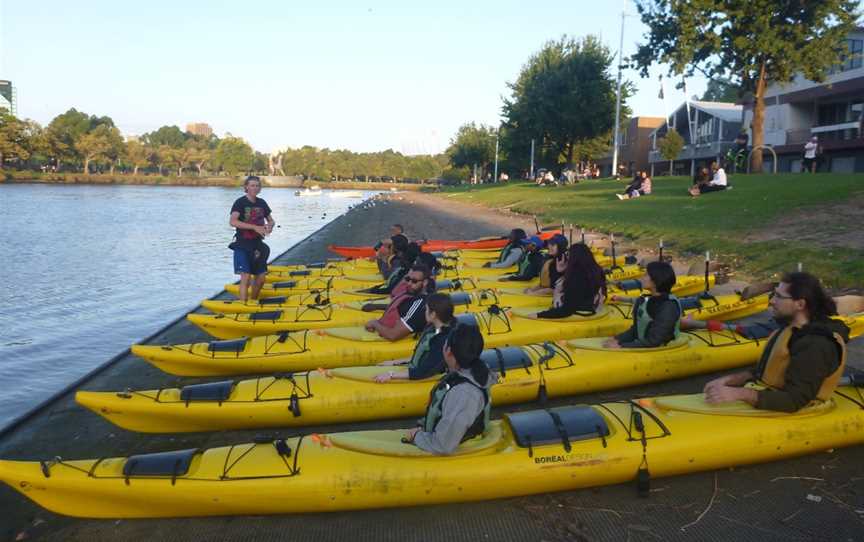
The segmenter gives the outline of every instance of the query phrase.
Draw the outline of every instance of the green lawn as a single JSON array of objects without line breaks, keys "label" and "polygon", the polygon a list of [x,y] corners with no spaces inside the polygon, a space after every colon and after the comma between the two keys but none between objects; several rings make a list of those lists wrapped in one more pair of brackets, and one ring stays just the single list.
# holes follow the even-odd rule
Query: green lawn
[{"label": "green lawn", "polygon": [[[759,278],[769,278],[802,262],[806,269],[819,275],[828,285],[846,287],[864,285],[864,253],[858,240],[857,249],[826,247],[819,241],[837,233],[860,230],[861,224],[833,223],[824,217],[831,204],[845,203],[851,196],[864,197],[864,175],[844,175],[832,174],[794,175],[730,175],[732,190],[692,198],[685,192],[691,180],[681,177],[662,177],[654,180],[652,195],[629,201],[619,201],[615,196],[626,183],[611,180],[586,182],[569,187],[540,187],[526,183],[512,183],[505,186],[491,185],[451,187],[445,190],[442,196],[538,216],[545,223],[566,222],[623,235],[642,245],[654,245],[661,237],[668,248],[685,255],[711,251],[733,266]],[[803,241],[786,236],[784,241],[746,241],[747,237],[769,226],[778,219],[794,220],[811,240]],[[812,217],[815,206],[822,211],[821,216]]]}]

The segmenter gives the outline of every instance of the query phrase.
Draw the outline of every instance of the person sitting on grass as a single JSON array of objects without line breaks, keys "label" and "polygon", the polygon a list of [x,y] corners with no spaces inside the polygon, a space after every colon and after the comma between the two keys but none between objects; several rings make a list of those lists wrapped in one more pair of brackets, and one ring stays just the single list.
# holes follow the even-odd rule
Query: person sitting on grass
[{"label": "person sitting on grass", "polygon": [[587,315],[594,314],[604,301],[606,294],[606,280],[604,271],[597,263],[591,250],[583,243],[577,243],[570,247],[566,260],[566,267],[562,277],[557,281],[553,294],[553,305],[550,309],[538,313],[537,317],[554,319],[567,317],[580,314]]},{"label": "person sitting on grass", "polygon": [[548,296],[553,294],[555,284],[562,275],[566,267],[567,260],[568,242],[567,238],[561,234],[556,234],[546,241],[547,249],[547,256],[540,273],[540,280],[538,286],[526,288],[523,293],[530,295]]},{"label": "person sitting on grass", "polygon": [[442,293],[436,293],[427,297],[425,307],[427,324],[419,338],[411,358],[404,360],[385,361],[378,365],[391,366],[407,365],[407,371],[391,371],[375,376],[375,382],[383,383],[392,380],[415,380],[428,378],[446,371],[446,366],[443,355],[443,347],[449,335],[454,319],[454,306],[449,295]]},{"label": "person sitting on grass", "polygon": [[443,349],[444,359],[447,366],[447,373],[431,390],[429,404],[419,426],[407,432],[402,440],[434,455],[451,455],[461,443],[483,434],[488,426],[491,406],[490,387],[497,382],[497,375],[489,370],[480,357],[484,347],[484,340],[477,326],[458,324],[452,329]]},{"label": "person sitting on grass", "polygon": [[701,167],[697,172],[693,179],[692,183],[691,188],[706,185],[711,181],[711,175],[707,167]]},{"label": "person sitting on grass", "polygon": [[652,181],[647,171],[637,172],[637,175],[627,188],[625,190],[624,194],[616,194],[619,200],[631,199],[650,194],[652,190]]},{"label": "person sitting on grass", "polygon": [[425,265],[414,265],[403,280],[407,283],[407,287],[403,293],[393,298],[381,318],[368,321],[365,326],[366,330],[372,332],[377,332],[380,337],[392,341],[398,340],[417,332],[425,327],[426,323],[425,314],[425,300],[427,289],[427,285],[430,279],[430,271]]},{"label": "person sitting on grass", "polygon": [[538,276],[542,269],[544,257],[540,251],[544,243],[538,236],[532,236],[524,241],[524,253],[518,264],[517,272],[500,278],[499,281],[528,281],[532,280]]},{"label": "person sitting on grass", "polygon": [[[830,318],[838,313],[836,303],[824,290],[816,277],[807,273],[799,272],[784,275],[774,291],[771,300],[771,308],[775,319],[782,327],[770,336],[759,362],[754,369],[725,376],[708,382],[704,388],[706,402],[714,404],[742,401],[758,409],[793,413],[806,406],[829,400],[844,370],[846,355],[846,344],[849,340],[849,328],[840,321]],[[754,381],[762,390],[743,386]]]},{"label": "person sitting on grass", "polygon": [[702,194],[725,190],[727,189],[727,177],[724,169],[716,162],[712,162],[711,167],[713,174],[712,179],[706,184],[692,186],[688,191],[692,197],[697,197]]},{"label": "person sitting on grass", "polygon": [[[665,345],[679,336],[679,321],[684,312],[676,297],[670,293],[677,279],[672,267],[668,262],[654,262],[648,263],[642,282],[644,288],[649,291],[650,295],[638,297],[633,307],[633,323],[630,329],[603,342],[604,348],[651,348]],[[611,301],[623,301],[628,299],[613,295]]]},{"label": "person sitting on grass", "polygon": [[487,262],[483,264],[483,268],[508,268],[516,265],[524,253],[522,241],[526,238],[526,234],[524,230],[520,228],[516,228],[511,231],[508,237],[508,242],[502,249],[496,262]]}]

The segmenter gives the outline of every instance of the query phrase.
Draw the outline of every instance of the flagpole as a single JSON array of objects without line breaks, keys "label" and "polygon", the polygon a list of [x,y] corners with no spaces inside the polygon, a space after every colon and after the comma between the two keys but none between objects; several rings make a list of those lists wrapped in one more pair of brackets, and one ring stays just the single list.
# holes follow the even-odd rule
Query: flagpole
[{"label": "flagpole", "polygon": [[614,177],[617,175],[618,163],[618,151],[620,136],[620,120],[621,98],[622,65],[623,59],[623,47],[624,29],[626,13],[626,0],[625,1],[625,7],[621,14],[621,30],[618,57],[617,88],[613,148],[612,167],[611,176]]}]

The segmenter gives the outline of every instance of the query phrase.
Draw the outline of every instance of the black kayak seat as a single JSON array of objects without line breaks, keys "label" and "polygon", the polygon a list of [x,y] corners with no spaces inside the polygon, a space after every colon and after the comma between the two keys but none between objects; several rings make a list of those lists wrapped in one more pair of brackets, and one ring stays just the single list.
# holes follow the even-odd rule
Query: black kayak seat
[{"label": "black kayak seat", "polygon": [[456,292],[450,294],[450,299],[454,305],[470,305],[472,302],[470,294],[463,292]]},{"label": "black kayak seat", "polygon": [[624,261],[625,265],[633,265],[638,263],[638,260],[636,256],[632,255],[629,255],[624,257]]},{"label": "black kayak seat", "polygon": [[499,348],[484,350],[481,354],[480,358],[492,371],[501,372],[512,369],[525,368],[530,367],[533,363],[530,357],[522,348],[516,347],[504,347]]},{"label": "black kayak seat", "polygon": [[193,458],[198,453],[198,449],[183,450],[130,456],[126,461],[123,468],[123,473],[125,477],[142,476],[171,476],[172,478],[185,475],[189,469]]},{"label": "black kayak seat", "polygon": [[293,288],[297,286],[297,282],[295,281],[282,281],[280,282],[276,282],[272,283],[273,287],[273,288],[277,289],[282,288]]},{"label": "black kayak seat", "polygon": [[276,305],[285,303],[287,300],[287,296],[275,296],[277,297],[264,298],[259,300],[258,303],[260,306],[271,305]]},{"label": "black kayak seat", "polygon": [[316,263],[311,263],[306,265],[307,270],[308,269],[321,269],[325,268],[328,264],[325,262],[314,262]]},{"label": "black kayak seat", "polygon": [[459,324],[477,327],[480,327],[476,317],[475,313],[463,313],[455,316],[455,318]]},{"label": "black kayak seat", "polygon": [[248,339],[246,338],[241,338],[237,339],[233,339],[217,341],[211,341],[208,345],[208,351],[213,352],[233,352],[238,353],[244,350]]},{"label": "black kayak seat", "polygon": [[698,296],[689,296],[687,297],[679,298],[679,302],[681,303],[681,306],[684,311],[698,309],[702,308],[702,303]]},{"label": "black kayak seat", "polygon": [[[584,440],[609,436],[610,432],[605,419],[593,408],[589,406],[567,406],[544,410],[538,410],[505,414],[507,420],[520,447],[528,447],[558,443],[562,442],[562,429],[569,441]],[[559,428],[552,413],[556,413],[562,424]]]},{"label": "black kayak seat", "polygon": [[637,279],[632,279],[630,280],[626,280],[615,283],[617,287],[623,290],[642,290],[643,287],[641,281]]},{"label": "black kayak seat", "polygon": [[267,311],[252,313],[249,314],[249,321],[270,320],[275,320],[279,319],[282,315],[284,311],[278,310],[276,311]]},{"label": "black kayak seat", "polygon": [[222,402],[228,399],[234,387],[234,382],[229,380],[217,382],[192,385],[188,385],[181,388],[180,393],[180,400],[187,403],[192,402],[211,402],[213,401]]},{"label": "black kayak seat", "polygon": [[311,271],[307,269],[308,270],[294,270],[289,272],[289,276],[295,277],[296,276],[307,276],[311,275]]}]

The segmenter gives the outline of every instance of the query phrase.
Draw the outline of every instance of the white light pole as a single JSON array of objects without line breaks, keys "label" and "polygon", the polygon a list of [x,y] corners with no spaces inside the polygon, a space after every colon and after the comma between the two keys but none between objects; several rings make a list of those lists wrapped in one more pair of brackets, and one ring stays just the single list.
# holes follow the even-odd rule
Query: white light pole
[{"label": "white light pole", "polygon": [[620,136],[620,119],[621,97],[622,64],[623,60],[623,47],[624,29],[626,13],[626,0],[625,1],[625,8],[622,12],[621,17],[621,30],[618,57],[617,88],[615,117],[613,149],[612,168],[611,176],[616,176],[618,167],[618,151]]},{"label": "white light pole", "polygon": [[535,145],[535,141],[532,137],[531,142],[530,167],[530,178],[534,180],[534,159]]},{"label": "white light pole", "polygon": [[499,137],[500,127],[496,131],[495,154],[494,170],[494,174],[493,183],[498,183],[498,166],[499,144]]}]

